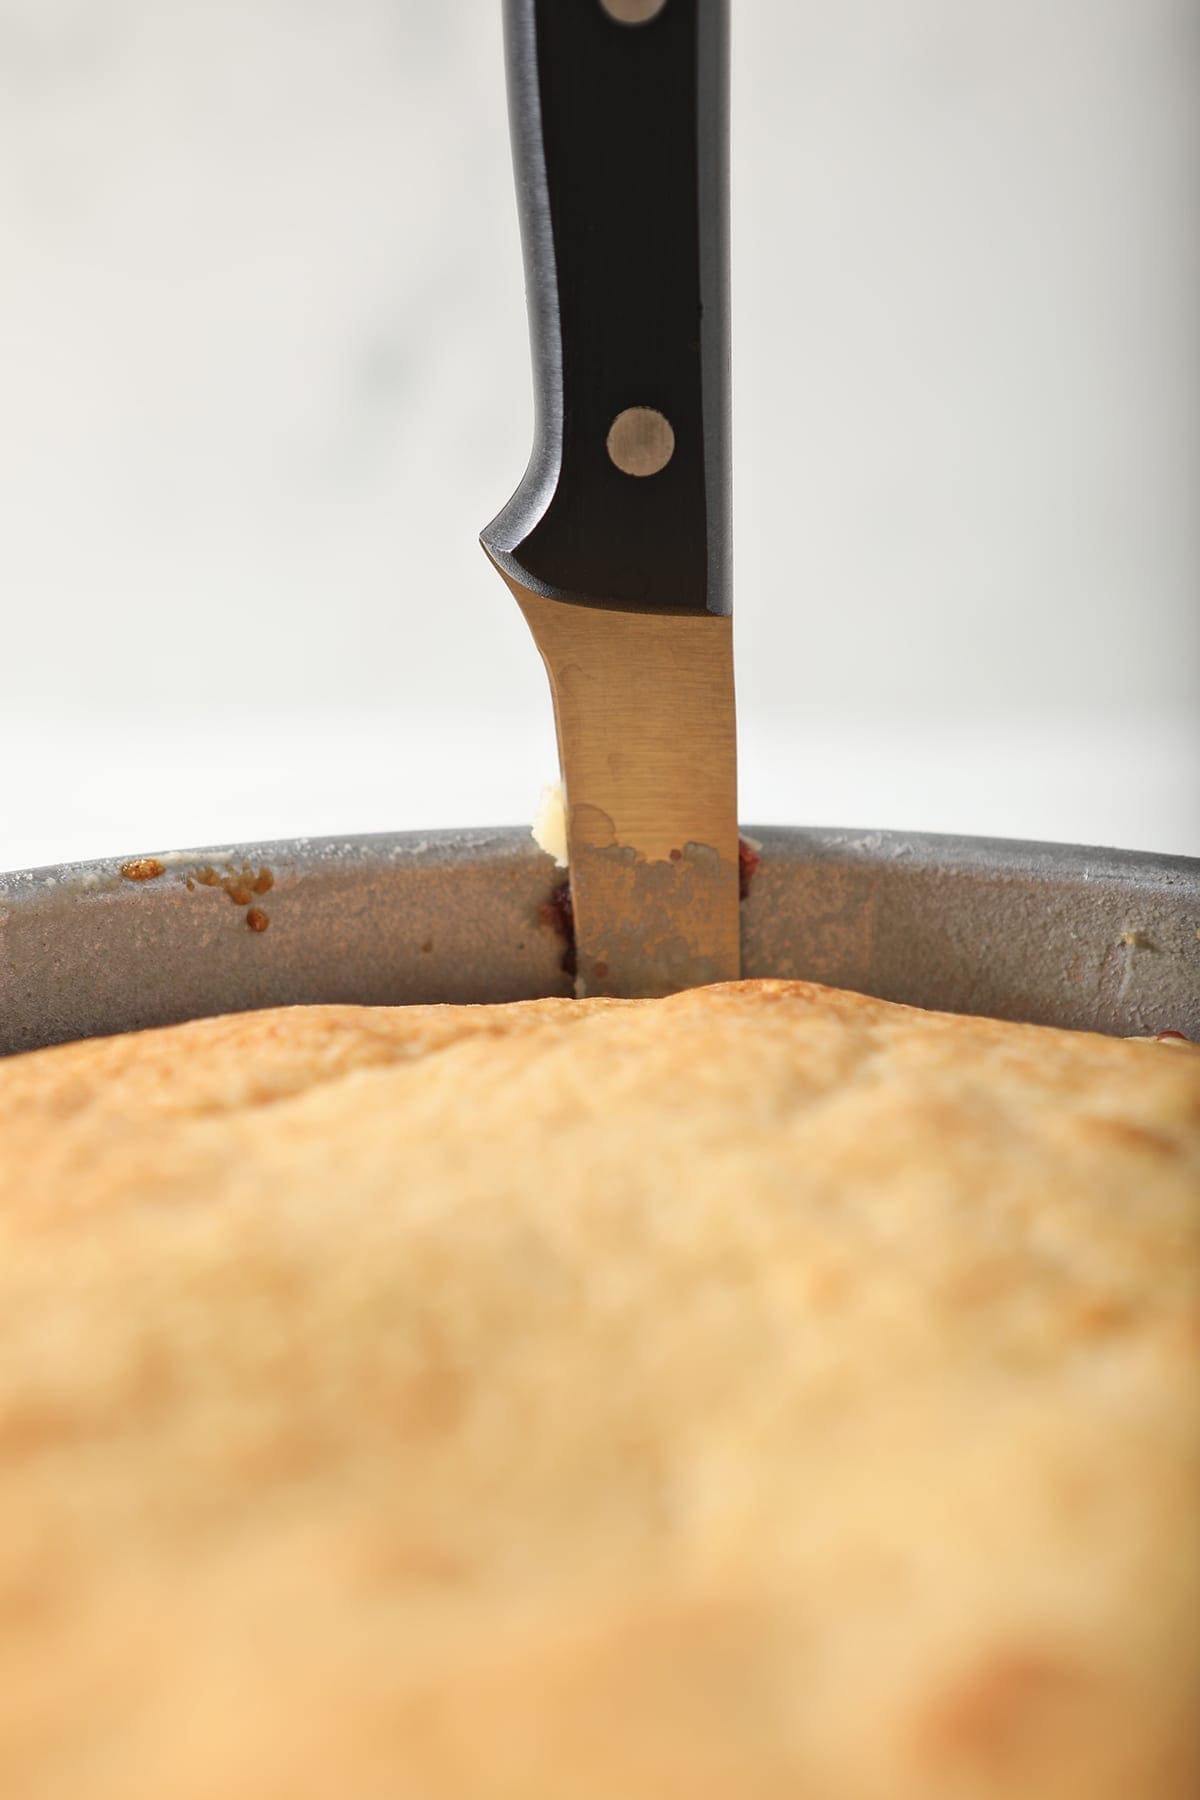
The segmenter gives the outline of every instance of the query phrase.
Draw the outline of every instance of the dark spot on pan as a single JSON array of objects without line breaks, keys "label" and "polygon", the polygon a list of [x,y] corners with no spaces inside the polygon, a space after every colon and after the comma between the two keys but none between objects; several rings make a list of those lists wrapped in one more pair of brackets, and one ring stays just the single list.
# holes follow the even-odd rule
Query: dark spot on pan
[{"label": "dark spot on pan", "polygon": [[246,924],[253,932],[264,932],[269,927],[269,917],[263,910],[257,907],[250,907],[246,914]]},{"label": "dark spot on pan", "polygon": [[738,838],[739,898],[744,901],[748,896],[752,882],[761,864],[760,848],[751,841],[743,837]]},{"label": "dark spot on pan", "polygon": [[569,880],[565,879],[552,890],[548,899],[540,906],[538,914],[539,922],[544,926],[555,931],[565,941],[561,965],[562,973],[574,979],[577,969],[573,908]]}]

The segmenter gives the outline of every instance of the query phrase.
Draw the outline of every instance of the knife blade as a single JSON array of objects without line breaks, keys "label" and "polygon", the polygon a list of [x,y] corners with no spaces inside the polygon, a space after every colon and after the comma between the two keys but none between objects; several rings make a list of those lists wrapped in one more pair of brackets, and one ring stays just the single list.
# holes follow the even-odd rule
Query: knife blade
[{"label": "knife blade", "polygon": [[568,857],[581,994],[652,995],[738,976],[739,953],[736,755],[730,588],[728,253],[728,0],[504,0],[509,103],[535,381],[535,439],[525,478],[480,541],[522,609],[549,674],[566,802]]}]

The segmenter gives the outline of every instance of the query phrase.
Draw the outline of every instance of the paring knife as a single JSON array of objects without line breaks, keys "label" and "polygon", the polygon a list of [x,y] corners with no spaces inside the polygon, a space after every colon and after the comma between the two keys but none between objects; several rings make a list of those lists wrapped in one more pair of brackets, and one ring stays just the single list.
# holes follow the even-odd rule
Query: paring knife
[{"label": "paring knife", "polygon": [[731,645],[728,290],[728,0],[504,0],[509,99],[535,379],[535,442],[527,471],[514,497],[482,534],[482,544],[522,608],[549,673],[566,798],[568,856],[581,994],[654,995],[739,975],[735,719]]}]

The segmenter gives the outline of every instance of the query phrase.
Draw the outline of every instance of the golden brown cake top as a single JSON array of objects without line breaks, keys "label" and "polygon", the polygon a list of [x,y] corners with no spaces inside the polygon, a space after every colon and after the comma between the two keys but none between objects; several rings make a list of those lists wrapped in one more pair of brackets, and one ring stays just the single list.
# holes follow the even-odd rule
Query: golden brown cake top
[{"label": "golden brown cake top", "polygon": [[1200,1671],[1200,1051],[931,1014],[798,983],[750,982],[655,1002],[547,1001],[499,1008],[291,1009],[64,1047],[0,1063],[0,1784],[5,1799],[324,1800],[777,1800],[1192,1800],[1200,1775],[1195,1702]]}]

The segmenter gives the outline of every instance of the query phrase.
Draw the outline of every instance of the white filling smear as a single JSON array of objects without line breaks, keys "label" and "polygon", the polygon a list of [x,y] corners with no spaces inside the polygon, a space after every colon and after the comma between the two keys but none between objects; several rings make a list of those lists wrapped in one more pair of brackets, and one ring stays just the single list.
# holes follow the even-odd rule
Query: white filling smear
[{"label": "white filling smear", "polygon": [[540,848],[552,857],[559,868],[566,868],[568,863],[566,817],[566,799],[563,784],[559,781],[544,787],[535,810],[531,834]]}]

